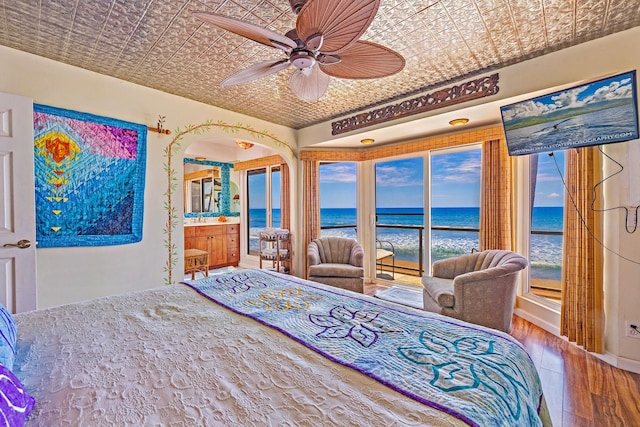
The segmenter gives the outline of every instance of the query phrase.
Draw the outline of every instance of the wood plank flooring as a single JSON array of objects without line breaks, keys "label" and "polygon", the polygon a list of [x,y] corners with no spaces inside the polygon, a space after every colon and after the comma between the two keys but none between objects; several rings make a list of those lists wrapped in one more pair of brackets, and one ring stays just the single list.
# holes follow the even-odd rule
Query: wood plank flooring
[{"label": "wood plank flooring", "polygon": [[[536,366],[540,376],[547,404],[555,427],[640,427],[640,375],[613,367],[578,347],[560,338],[553,335],[521,318],[514,316],[511,334],[525,346]],[[365,294],[372,295],[383,286],[365,285]]]}]

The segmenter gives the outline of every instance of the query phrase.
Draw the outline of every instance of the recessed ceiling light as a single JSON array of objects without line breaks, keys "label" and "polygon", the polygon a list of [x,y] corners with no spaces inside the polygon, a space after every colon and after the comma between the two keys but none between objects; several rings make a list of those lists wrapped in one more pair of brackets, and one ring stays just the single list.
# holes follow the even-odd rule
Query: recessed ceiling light
[{"label": "recessed ceiling light", "polygon": [[455,119],[448,122],[452,126],[461,126],[466,124],[470,121],[469,120],[468,118],[457,118],[459,119]]},{"label": "recessed ceiling light", "polygon": [[360,141],[362,144],[367,145],[373,144],[375,141],[374,139],[370,138],[365,138]]}]

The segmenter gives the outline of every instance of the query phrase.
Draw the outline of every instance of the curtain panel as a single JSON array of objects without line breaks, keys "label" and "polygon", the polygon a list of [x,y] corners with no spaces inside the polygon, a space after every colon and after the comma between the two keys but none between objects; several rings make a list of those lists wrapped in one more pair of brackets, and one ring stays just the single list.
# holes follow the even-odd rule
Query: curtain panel
[{"label": "curtain panel", "polygon": [[512,184],[511,161],[504,140],[496,139],[483,142],[482,149],[480,220],[479,246],[481,251],[491,249],[512,250],[512,203],[511,192]]},{"label": "curtain panel", "polygon": [[306,251],[309,243],[320,236],[320,221],[319,178],[319,161],[315,160],[303,160],[303,199],[304,203],[303,212],[303,234],[304,266],[304,277],[308,278],[308,267],[306,259]]},{"label": "curtain panel", "polygon": [[[280,200],[281,208],[280,210],[281,214],[281,222],[280,227],[290,231],[289,238],[286,247],[290,252],[289,259],[291,260],[292,255],[293,241],[294,237],[291,233],[291,207],[290,172],[287,163],[283,161],[280,166],[281,178],[281,196]],[[289,262],[289,274],[293,274],[293,263]]]},{"label": "curtain panel", "polygon": [[565,216],[563,254],[562,300],[561,307],[561,334],[577,344],[582,346],[588,351],[601,353],[603,349],[603,276],[602,267],[603,257],[602,242],[601,217],[592,209],[594,185],[601,180],[601,160],[596,146],[566,151],[567,164],[566,171]]}]

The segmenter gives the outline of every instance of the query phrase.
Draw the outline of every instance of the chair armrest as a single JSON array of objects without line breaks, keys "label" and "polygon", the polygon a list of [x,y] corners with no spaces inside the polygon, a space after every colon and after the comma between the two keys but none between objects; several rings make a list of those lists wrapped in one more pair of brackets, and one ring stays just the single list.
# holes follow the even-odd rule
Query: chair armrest
[{"label": "chair armrest", "polygon": [[351,249],[351,252],[349,262],[352,265],[358,267],[363,267],[364,265],[364,251],[361,245],[359,244],[354,244]]}]

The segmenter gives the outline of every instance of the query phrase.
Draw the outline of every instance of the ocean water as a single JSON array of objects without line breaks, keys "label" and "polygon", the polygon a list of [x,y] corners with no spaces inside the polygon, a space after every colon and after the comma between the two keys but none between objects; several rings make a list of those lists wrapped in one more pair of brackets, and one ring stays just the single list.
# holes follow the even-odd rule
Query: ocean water
[{"label": "ocean water", "polygon": [[[393,245],[397,260],[418,263],[419,253],[420,231],[423,225],[424,217],[422,208],[379,208],[377,212],[378,240],[389,242]],[[531,274],[533,278],[560,280],[562,257],[562,235],[532,234],[531,239]],[[479,247],[479,233],[475,231],[443,230],[432,230],[432,238],[431,256],[434,261],[468,253],[473,249]],[[322,236],[339,236],[356,238],[356,210],[345,208],[321,209],[321,227],[337,227],[322,230]],[[432,208],[432,227],[479,228],[479,208]],[[532,229],[544,231],[563,231],[563,207],[535,207],[532,216]],[[257,251],[259,230],[265,227],[265,210],[254,209],[250,213],[250,222],[251,248]],[[274,224],[278,224],[280,216],[278,209],[274,213]],[[427,237],[423,234],[423,241]]]}]

